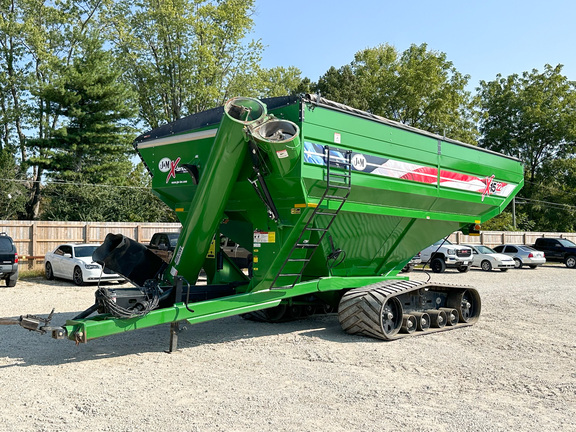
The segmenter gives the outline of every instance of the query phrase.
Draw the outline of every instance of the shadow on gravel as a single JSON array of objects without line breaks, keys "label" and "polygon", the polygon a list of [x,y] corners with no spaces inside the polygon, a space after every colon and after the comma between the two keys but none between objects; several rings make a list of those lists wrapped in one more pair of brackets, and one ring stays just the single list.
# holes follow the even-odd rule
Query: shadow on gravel
[{"label": "shadow on gravel", "polygon": [[[50,335],[27,331],[19,326],[0,326],[0,369],[12,367],[24,367],[32,365],[55,365],[115,358],[146,353],[158,353],[164,355],[171,355],[164,352],[169,348],[170,327],[168,323],[157,326],[91,340],[84,344],[76,345],[74,341],[52,339]],[[222,349],[226,349],[225,344],[231,342],[294,333],[307,337],[342,343],[358,342],[358,336],[347,335],[342,331],[336,314],[314,316],[304,319],[281,323],[264,323],[245,320],[238,316],[192,325],[184,323],[178,337],[178,350],[192,349],[205,345],[222,345]],[[78,313],[54,313],[51,325],[56,326],[63,325],[68,319],[72,319]],[[380,343],[375,339],[363,338],[368,342]]]}]

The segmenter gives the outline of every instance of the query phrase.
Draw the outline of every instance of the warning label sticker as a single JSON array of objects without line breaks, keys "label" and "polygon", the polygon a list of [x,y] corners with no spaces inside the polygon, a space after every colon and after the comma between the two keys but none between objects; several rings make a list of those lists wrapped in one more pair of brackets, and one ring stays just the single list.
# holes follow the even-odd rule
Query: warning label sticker
[{"label": "warning label sticker", "polygon": [[206,258],[215,258],[215,239],[213,239],[210,245]]},{"label": "warning label sticker", "polygon": [[253,240],[256,247],[256,244],[267,243],[275,243],[275,232],[271,232],[255,231],[254,234],[254,238]]},{"label": "warning label sticker", "polygon": [[287,151],[288,150],[284,150],[286,149],[282,150],[276,151],[277,157],[281,159],[283,158],[287,158],[289,155]]}]

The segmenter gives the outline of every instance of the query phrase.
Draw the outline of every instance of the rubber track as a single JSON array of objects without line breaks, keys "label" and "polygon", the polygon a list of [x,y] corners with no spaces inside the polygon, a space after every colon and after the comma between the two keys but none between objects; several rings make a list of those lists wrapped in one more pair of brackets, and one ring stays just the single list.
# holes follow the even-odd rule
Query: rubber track
[{"label": "rubber track", "polygon": [[460,323],[455,326],[446,326],[442,328],[431,328],[425,331],[420,331],[409,334],[398,333],[390,337],[384,334],[381,327],[381,307],[390,298],[424,288],[432,287],[436,290],[449,291],[453,290],[472,289],[468,287],[443,284],[432,284],[414,281],[385,281],[350,290],[341,299],[338,312],[338,317],[343,330],[350,334],[357,334],[385,340],[392,340],[415,335],[419,335],[441,331],[472,325],[475,322],[467,323]]}]

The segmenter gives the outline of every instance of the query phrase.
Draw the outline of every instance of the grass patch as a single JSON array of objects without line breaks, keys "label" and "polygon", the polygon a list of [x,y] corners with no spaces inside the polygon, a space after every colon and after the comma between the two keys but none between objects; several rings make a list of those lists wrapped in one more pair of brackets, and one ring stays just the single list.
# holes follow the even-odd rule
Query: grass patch
[{"label": "grass patch", "polygon": [[20,269],[19,272],[19,279],[28,279],[40,277],[44,277],[44,269],[40,269],[24,270]]}]

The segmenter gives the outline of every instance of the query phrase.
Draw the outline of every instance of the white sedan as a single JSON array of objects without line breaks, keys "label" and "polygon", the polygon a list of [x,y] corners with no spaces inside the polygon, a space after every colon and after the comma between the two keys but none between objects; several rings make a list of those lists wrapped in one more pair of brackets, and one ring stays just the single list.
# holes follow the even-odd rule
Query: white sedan
[{"label": "white sedan", "polygon": [[50,280],[56,277],[72,280],[77,285],[81,286],[88,282],[111,281],[123,281],[124,277],[107,269],[102,270],[102,266],[92,260],[92,254],[99,244],[62,244],[53,251],[45,255],[45,277]]},{"label": "white sedan", "polygon": [[493,249],[483,245],[463,245],[472,248],[473,258],[472,267],[479,267],[485,271],[490,271],[493,269],[499,269],[504,272],[511,268],[515,267],[514,259],[507,255],[495,252]]}]

